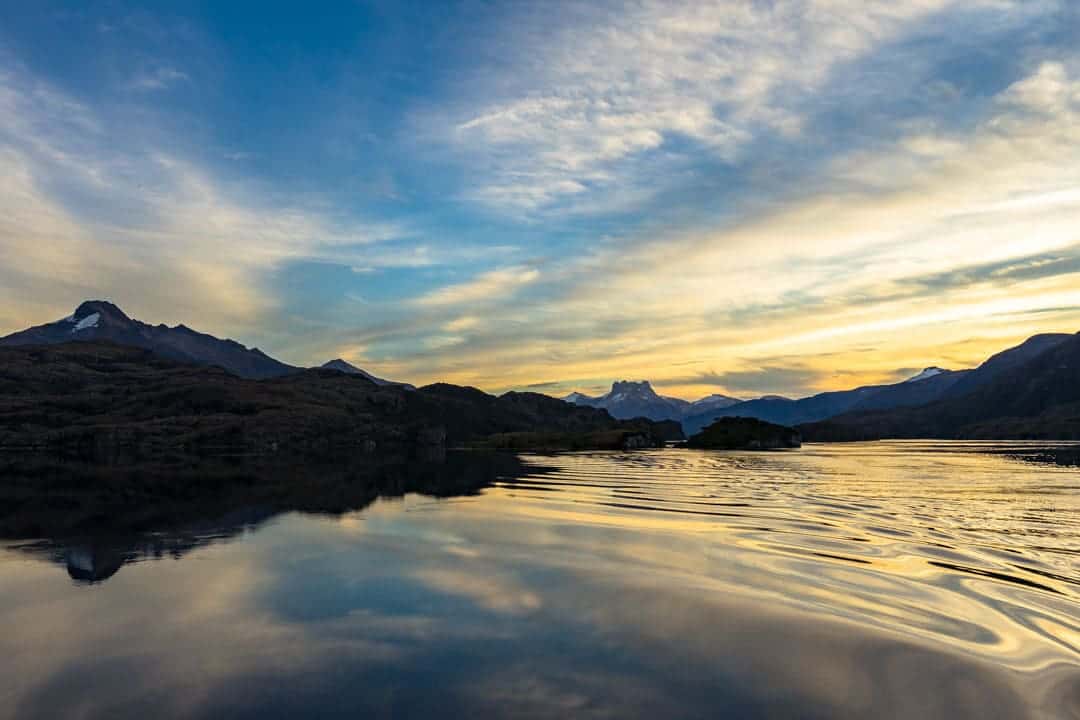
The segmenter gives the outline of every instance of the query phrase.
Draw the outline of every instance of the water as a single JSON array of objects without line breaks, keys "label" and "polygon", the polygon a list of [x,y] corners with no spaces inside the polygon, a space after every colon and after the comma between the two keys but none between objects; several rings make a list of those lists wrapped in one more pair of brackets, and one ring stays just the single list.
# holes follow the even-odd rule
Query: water
[{"label": "water", "polygon": [[524,457],[525,469],[467,497],[381,499],[363,510],[336,515],[236,513],[221,526],[120,538],[53,538],[5,543],[0,553],[0,717],[519,717],[1080,718],[1080,468],[1045,463],[1038,445],[881,443],[806,447],[800,451],[762,454],[667,451]]}]

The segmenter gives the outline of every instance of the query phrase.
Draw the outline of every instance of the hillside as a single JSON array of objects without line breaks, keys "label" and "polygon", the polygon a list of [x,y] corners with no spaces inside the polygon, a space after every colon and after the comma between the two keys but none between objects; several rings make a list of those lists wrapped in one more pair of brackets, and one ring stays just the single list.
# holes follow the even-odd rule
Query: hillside
[{"label": "hillside", "polygon": [[802,425],[800,429],[805,439],[813,441],[839,441],[893,438],[1034,439],[1080,439],[1080,335],[1071,335],[1060,341],[1037,341],[1035,347],[1042,352],[1032,351],[1030,344],[1022,353],[1000,354],[984,363],[972,376],[989,367],[974,390],[958,396],[952,395],[919,407],[847,413],[826,421]]},{"label": "hillside", "polygon": [[781,425],[790,426],[818,421],[858,409],[881,409],[921,405],[941,397],[956,383],[964,377],[966,371],[948,371],[928,368],[915,377],[893,385],[864,386],[851,390],[826,392],[798,400],[776,397],[761,398],[689,416],[683,419],[684,430],[688,435],[698,432],[715,420],[722,417],[750,417]]},{"label": "hillside", "polygon": [[219,368],[198,367],[164,358],[148,350],[105,343],[75,342],[57,345],[0,348],[0,449],[48,449],[89,460],[230,452],[267,452],[316,453],[334,450],[392,453],[470,443],[499,433],[562,433],[571,435],[614,430],[653,444],[672,430],[648,421],[618,422],[601,410],[574,406],[533,393],[510,393],[499,398],[471,388],[435,384],[412,392],[397,386],[380,386],[363,377],[329,370],[309,370],[264,380],[243,380]]},{"label": "hillside", "polygon": [[375,376],[360,368],[340,358],[336,358],[321,365],[320,369],[333,370],[352,375],[359,375],[381,386],[398,386],[410,390],[415,390],[414,386],[410,384],[388,380]]}]

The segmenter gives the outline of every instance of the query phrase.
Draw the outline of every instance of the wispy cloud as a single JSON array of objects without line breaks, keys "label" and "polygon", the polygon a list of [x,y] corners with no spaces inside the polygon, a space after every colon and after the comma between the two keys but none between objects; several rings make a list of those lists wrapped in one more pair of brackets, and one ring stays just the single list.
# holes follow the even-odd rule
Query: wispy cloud
[{"label": "wispy cloud", "polygon": [[[647,377],[674,394],[816,390],[894,378],[899,368],[965,364],[1032,332],[1080,328],[1080,58],[1073,43],[1080,17],[1064,0],[788,0],[730,3],[635,1],[515,5],[480,18],[448,15],[447,22],[484,26],[445,58],[447,71],[419,75],[410,83],[359,53],[348,71],[308,84],[305,72],[328,58],[309,47],[289,69],[301,80],[280,89],[260,87],[274,102],[259,118],[223,89],[245,90],[214,27],[161,21],[133,45],[129,23],[95,38],[111,58],[96,90],[7,61],[0,73],[0,251],[13,260],[0,265],[0,328],[56,318],[85,296],[110,295],[137,315],[255,339],[292,362],[318,361],[357,347],[381,374],[422,382],[439,378],[498,390],[577,378],[587,390],[621,377]],[[188,28],[169,43],[158,29]],[[192,42],[207,52],[176,52]]]},{"label": "wispy cloud", "polygon": [[[498,329],[476,328],[456,362],[482,364],[490,383],[506,387],[524,384],[559,367],[576,377],[638,376],[645,367],[658,382],[682,377],[669,369],[674,358],[697,357],[713,367],[758,372],[753,359],[783,354],[814,356],[827,346],[841,351],[870,343],[881,349],[874,360],[850,357],[861,377],[836,377],[819,361],[792,384],[807,390],[893,378],[897,368],[945,364],[959,331],[964,342],[977,333],[984,341],[964,347],[965,363],[977,363],[985,353],[1041,329],[1057,329],[1076,318],[1076,312],[1040,317],[1039,325],[1014,325],[1016,314],[1047,307],[1070,308],[1080,301],[1078,286],[1080,188],[1080,73],[1073,58],[1063,57],[1038,65],[987,103],[985,114],[966,129],[924,124],[873,151],[858,150],[839,155],[816,173],[817,192],[717,230],[694,231],[608,242],[573,260],[546,269],[542,290],[519,302]],[[683,391],[746,378],[721,371],[713,378],[685,383]],[[460,376],[476,383],[480,373]]]},{"label": "wispy cloud", "polygon": [[502,268],[486,272],[469,281],[437,289],[416,299],[417,304],[423,306],[446,306],[463,305],[496,299],[503,301],[509,300],[517,290],[536,281],[540,276],[540,271],[534,267],[516,266],[517,267]]},{"label": "wispy cloud", "polygon": [[128,85],[129,89],[137,91],[152,91],[165,89],[177,83],[191,80],[187,73],[170,66],[159,66],[142,71],[135,75]]},{"label": "wispy cloud", "polygon": [[[276,201],[236,187],[227,188],[198,163],[125,138],[123,124],[100,116],[89,107],[30,75],[7,72],[0,75],[0,246],[9,260],[0,269],[6,304],[19,308],[17,324],[47,320],[81,298],[106,295],[118,298],[133,311],[172,322],[198,316],[211,328],[235,328],[249,324],[276,304],[262,283],[267,270],[295,258],[322,258],[347,263],[364,247],[403,235],[400,227],[386,223],[357,221],[322,209]],[[27,292],[48,285],[49,293]]]},{"label": "wispy cloud", "polygon": [[[980,24],[1003,24],[1015,13],[1031,13],[1031,6],[1002,0],[919,0],[915,2],[824,0],[788,0],[766,3],[645,2],[613,6],[572,4],[560,8],[565,25],[552,28],[550,21],[532,16],[518,23],[537,28],[533,36],[509,30],[524,47],[503,76],[497,74],[495,98],[456,124],[454,141],[476,157],[477,197],[510,211],[572,205],[597,192],[654,189],[664,174],[704,153],[718,162],[736,162],[748,147],[763,137],[800,138],[809,112],[817,111],[834,70],[912,33],[924,32],[929,22],[952,24],[946,13],[959,12],[969,33]],[[841,91],[847,96],[875,89],[849,85]]]}]

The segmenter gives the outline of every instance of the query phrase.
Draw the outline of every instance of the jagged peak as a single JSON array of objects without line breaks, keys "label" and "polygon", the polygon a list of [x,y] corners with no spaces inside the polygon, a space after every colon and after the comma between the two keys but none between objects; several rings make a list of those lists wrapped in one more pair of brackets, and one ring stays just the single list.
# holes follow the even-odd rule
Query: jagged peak
[{"label": "jagged peak", "polygon": [[130,317],[125,314],[119,307],[109,301],[99,300],[88,300],[81,303],[76,309],[70,319],[77,322],[95,313],[108,319],[119,320],[130,322]]},{"label": "jagged peak", "polygon": [[624,392],[638,390],[643,391],[654,392],[653,388],[648,380],[634,381],[624,380],[614,381],[611,391],[614,393],[619,392]]}]

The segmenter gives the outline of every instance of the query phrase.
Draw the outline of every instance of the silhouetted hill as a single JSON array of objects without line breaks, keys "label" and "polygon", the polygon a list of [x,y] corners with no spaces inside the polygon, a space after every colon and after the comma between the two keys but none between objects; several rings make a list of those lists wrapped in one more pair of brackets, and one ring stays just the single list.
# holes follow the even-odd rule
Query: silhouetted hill
[{"label": "silhouetted hill", "polygon": [[1080,439],[1080,335],[1068,335],[1062,341],[1059,336],[1038,336],[1018,347],[995,356],[960,381],[982,372],[982,379],[973,390],[959,396],[960,383],[955,384],[947,397],[919,407],[845,414],[826,421],[799,426],[806,440],[838,441],[894,438],[1039,439]]},{"label": "silhouetted hill", "polygon": [[801,446],[801,435],[793,428],[767,422],[756,418],[738,417],[729,417],[716,420],[700,432],[690,437],[687,442],[688,447],[697,449],[752,450],[769,450],[787,448],[797,448]]},{"label": "silhouetted hill", "polygon": [[116,306],[106,301],[88,301],[81,304],[71,316],[56,322],[34,327],[0,338],[0,346],[41,345],[75,342],[109,342],[151,350],[163,357],[186,363],[221,367],[238,376],[251,379],[277,377],[301,370],[278,361],[255,348],[248,348],[232,340],[224,340],[191,329],[183,325],[169,327],[163,324],[151,325],[132,319]]},{"label": "silhouetted hill", "polygon": [[471,388],[437,384],[412,392],[396,386],[380,386],[362,376],[315,368],[265,380],[241,379],[217,367],[199,367],[170,360],[148,350],[106,343],[74,342],[56,345],[0,348],[0,448],[49,449],[75,456],[94,458],[133,455],[149,460],[164,454],[204,454],[228,451],[317,453],[334,449],[383,453],[467,443],[501,433],[585,433],[613,430],[658,441],[667,428],[656,428],[649,421],[617,421],[599,409],[576,407],[542,395],[513,392],[498,398]]},{"label": "silhouetted hill", "polygon": [[396,385],[412,391],[415,387],[407,383],[392,381],[377,377],[360,368],[342,359],[338,358],[327,362],[320,366],[323,369],[334,370],[353,375],[359,375],[373,382],[378,385]]},{"label": "silhouetted hill", "polygon": [[1006,372],[1025,363],[1046,351],[1070,339],[1073,335],[1062,333],[1042,334],[1033,336],[1019,345],[996,354],[992,356],[950,388],[945,397],[959,397],[966,395],[991,381]]}]

